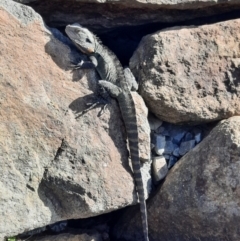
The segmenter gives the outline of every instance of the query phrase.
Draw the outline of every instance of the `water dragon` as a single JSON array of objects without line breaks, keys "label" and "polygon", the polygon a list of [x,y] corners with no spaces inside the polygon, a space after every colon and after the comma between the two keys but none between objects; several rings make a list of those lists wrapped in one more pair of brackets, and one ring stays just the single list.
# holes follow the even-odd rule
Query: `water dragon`
[{"label": "water dragon", "polygon": [[100,76],[101,80],[98,81],[100,89],[105,90],[112,97],[117,99],[119,105],[126,129],[130,152],[135,183],[140,205],[140,209],[143,227],[144,241],[148,241],[148,228],[146,204],[144,194],[143,182],[140,167],[139,146],[138,131],[135,106],[130,90],[129,84],[131,76],[129,69],[125,72],[122,66],[116,55],[105,46],[101,42],[92,32],[76,23],[67,26],[65,30],[67,35],[78,49],[89,57],[89,61],[81,61],[75,65],[75,68],[86,69],[91,68],[95,68]]}]

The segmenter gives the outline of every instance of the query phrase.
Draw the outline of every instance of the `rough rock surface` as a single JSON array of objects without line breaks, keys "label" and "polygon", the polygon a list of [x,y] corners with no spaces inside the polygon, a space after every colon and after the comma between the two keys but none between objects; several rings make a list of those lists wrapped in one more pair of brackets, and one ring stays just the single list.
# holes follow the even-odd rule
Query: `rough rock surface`
[{"label": "rough rock surface", "polygon": [[[208,241],[226,241],[224,240],[238,241],[240,234],[239,224],[240,218],[240,149],[240,117],[236,116],[220,122],[202,142],[189,152],[172,168],[155,197],[148,203],[149,224],[150,232],[150,241],[164,240],[169,241],[175,240],[188,241],[195,241],[199,240]],[[126,236],[130,236],[130,240],[137,240],[138,230],[142,224],[135,225],[138,221],[136,216],[126,223],[123,229]]]},{"label": "rough rock surface", "polygon": [[141,96],[136,92],[132,92],[132,96],[136,107],[137,120],[139,137],[139,144],[140,158],[142,162],[150,161],[150,156],[151,152],[150,145],[150,126],[147,118],[148,114],[148,110]]},{"label": "rough rock surface", "polygon": [[178,27],[163,30],[143,38],[138,48],[131,59],[130,63],[130,67],[139,83],[139,90],[146,102],[152,112],[161,119],[173,123],[189,123],[194,124],[219,120],[240,114],[240,49],[239,45],[240,37],[240,21],[239,19],[198,27]]},{"label": "rough rock surface", "polygon": [[[20,2],[25,3],[33,7],[42,16],[49,26],[60,27],[64,27],[68,24],[75,22],[78,22],[85,26],[89,27],[97,33],[118,27],[135,26],[146,24],[159,23],[158,29],[161,28],[161,23],[168,23],[177,22],[195,19],[201,17],[205,17],[212,16],[224,13],[224,14],[239,10],[240,9],[240,5],[239,1],[233,0],[228,1],[228,0],[215,1],[209,0],[196,1],[186,0],[158,0],[154,1],[144,0],[134,0],[130,1],[126,0],[115,1],[101,0],[97,1],[82,0],[84,1],[74,0],[56,0],[52,1],[44,0],[39,1],[27,0],[17,0]],[[130,30],[124,32],[125,35],[129,35]],[[230,17],[235,16],[235,13],[230,15]],[[137,35],[137,30],[133,32]]]},{"label": "rough rock surface", "polygon": [[96,81],[95,71],[78,71],[72,72],[69,68],[70,62],[80,57],[67,39],[55,29],[49,30],[45,28],[41,18],[31,8],[6,0],[0,0],[0,107],[0,215],[0,241],[6,236],[10,236],[65,219],[89,217],[114,210],[136,202],[136,198],[132,174],[128,162],[128,154],[121,115],[115,100],[109,106],[104,114],[98,118],[100,108],[96,108],[76,119],[75,118],[80,112],[86,108],[86,103],[93,101],[95,97]]},{"label": "rough rock surface", "polygon": [[[173,6],[177,8],[181,8],[182,9],[191,7],[192,8],[197,7],[201,7],[218,4],[219,3],[234,3],[237,1],[235,0],[219,0],[215,1],[209,0],[199,0],[195,1],[191,0],[145,0],[127,0],[129,1],[123,0],[76,0],[74,1],[83,2],[88,2],[107,3],[122,4],[130,5],[130,6],[134,5],[137,6],[140,4],[151,4],[162,5],[165,7],[169,7]],[[26,3],[38,1],[39,0],[16,0],[16,2]]]}]

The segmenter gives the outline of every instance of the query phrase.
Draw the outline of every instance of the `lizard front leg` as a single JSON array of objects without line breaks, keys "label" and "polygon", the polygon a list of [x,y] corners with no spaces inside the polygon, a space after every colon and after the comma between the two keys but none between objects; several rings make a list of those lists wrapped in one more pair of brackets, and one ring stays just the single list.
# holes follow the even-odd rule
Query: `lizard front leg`
[{"label": "lizard front leg", "polygon": [[82,60],[76,64],[74,63],[71,64],[71,66],[74,70],[81,69],[93,69],[97,67],[98,63],[96,58],[94,57],[96,56],[89,56],[89,60],[86,61]]},{"label": "lizard front leg", "polygon": [[[98,84],[99,82],[98,96],[97,100],[92,103],[87,103],[88,108],[81,112],[76,118],[76,119],[78,118],[87,112],[91,110],[99,105],[104,105],[99,114],[100,115],[104,112],[109,101],[109,94],[104,85],[101,85],[99,80]],[[83,60],[74,66],[73,70],[80,69],[89,69],[96,68],[98,64],[98,62],[95,56],[89,56],[89,61],[83,61]]]},{"label": "lizard front leg", "polygon": [[113,98],[117,98],[122,91],[121,88],[120,88],[112,83],[105,80],[99,80],[99,85],[101,86],[108,91],[108,92]]},{"label": "lizard front leg", "polygon": [[99,80],[99,94],[101,97],[101,99],[93,103],[89,103],[86,105],[90,106],[85,110],[80,113],[76,118],[78,118],[84,114],[85,113],[99,105],[104,104],[104,105],[99,114],[100,115],[104,112],[107,106],[109,97],[109,93],[113,98],[117,98],[117,96],[121,93],[121,89],[115,85],[110,82],[103,80]]}]

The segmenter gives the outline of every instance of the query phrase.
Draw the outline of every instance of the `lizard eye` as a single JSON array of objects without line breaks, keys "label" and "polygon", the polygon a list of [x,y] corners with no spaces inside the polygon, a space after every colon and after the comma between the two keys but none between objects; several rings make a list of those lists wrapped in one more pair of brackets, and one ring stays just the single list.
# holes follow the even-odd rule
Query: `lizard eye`
[{"label": "lizard eye", "polygon": [[86,42],[91,43],[91,42],[88,37],[86,40]]}]

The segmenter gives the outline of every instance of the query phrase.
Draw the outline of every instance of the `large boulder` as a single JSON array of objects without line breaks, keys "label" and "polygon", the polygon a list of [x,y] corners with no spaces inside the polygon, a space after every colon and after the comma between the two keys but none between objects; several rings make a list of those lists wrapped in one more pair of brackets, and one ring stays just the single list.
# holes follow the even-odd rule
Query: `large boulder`
[{"label": "large boulder", "polygon": [[[235,11],[240,9],[240,5],[239,1],[233,0],[218,0],[214,1],[210,0],[127,0],[71,0],[56,0],[52,1],[44,0],[15,0],[33,7],[42,16],[49,26],[64,27],[68,24],[75,22],[79,22],[83,25],[88,27],[93,30],[98,34],[110,30],[118,29],[113,34],[111,41],[119,44],[122,51],[126,51],[126,46],[131,45],[134,40],[139,39],[139,34],[143,34],[142,30],[144,29],[150,33],[164,27],[164,24],[169,23],[177,23],[202,17],[216,16],[218,18],[232,18],[240,15]],[[122,35],[122,38],[130,35],[127,42],[123,44],[118,38],[119,31]],[[130,28],[129,30],[118,28],[120,27],[124,28],[127,26],[138,26],[134,31]],[[149,24],[145,27],[144,27],[139,32],[139,25]],[[225,16],[217,16],[224,13],[228,15]],[[154,28],[153,23],[157,23]],[[125,45],[121,48],[121,44]],[[134,49],[136,46],[134,43]]]},{"label": "large boulder", "polygon": [[240,19],[210,25],[185,27],[178,27],[166,29],[144,37],[141,42],[130,61],[130,67],[139,82],[140,92],[151,111],[162,120],[173,123],[186,123],[195,124],[219,120],[240,114],[240,49],[239,45],[240,37]]},{"label": "large boulder", "polygon": [[84,218],[108,212],[137,202],[131,170],[128,163],[128,154],[125,131],[118,105],[113,99],[104,114],[98,117],[100,106],[76,118],[86,108],[86,103],[94,101],[97,79],[95,71],[78,71],[72,72],[69,67],[71,62],[81,57],[71,43],[56,29],[47,29],[40,16],[29,7],[7,0],[0,0],[0,7],[0,104],[0,215],[0,240],[6,237],[62,220],[74,218]]},{"label": "large boulder", "polygon": [[[149,4],[161,5],[165,7],[172,7],[184,9],[187,8],[202,7],[219,4],[220,1],[203,0],[193,1],[195,0],[156,0],[149,2],[149,0],[127,0],[129,1],[121,0],[77,0],[75,1],[84,2],[89,2],[104,3],[108,3],[115,2],[115,4],[123,4],[132,6],[133,5],[137,6],[139,5],[143,7],[144,5]],[[35,2],[39,0],[15,0],[17,2],[26,3]],[[221,3],[234,3],[237,1],[235,0],[221,0]],[[60,1],[62,0],[57,0]]]},{"label": "large boulder", "polygon": [[[240,141],[240,117],[235,116],[219,123],[202,142],[189,152],[172,168],[163,184],[148,204],[149,235],[151,241],[156,241],[163,240],[170,241],[174,240],[181,241],[195,241],[199,240],[208,241],[226,241],[224,240],[238,241],[240,236],[239,221],[240,223]],[[128,237],[128,240],[142,240],[138,233],[142,226],[137,215],[128,216],[129,221],[125,220],[122,224],[117,227],[118,237]]]}]

